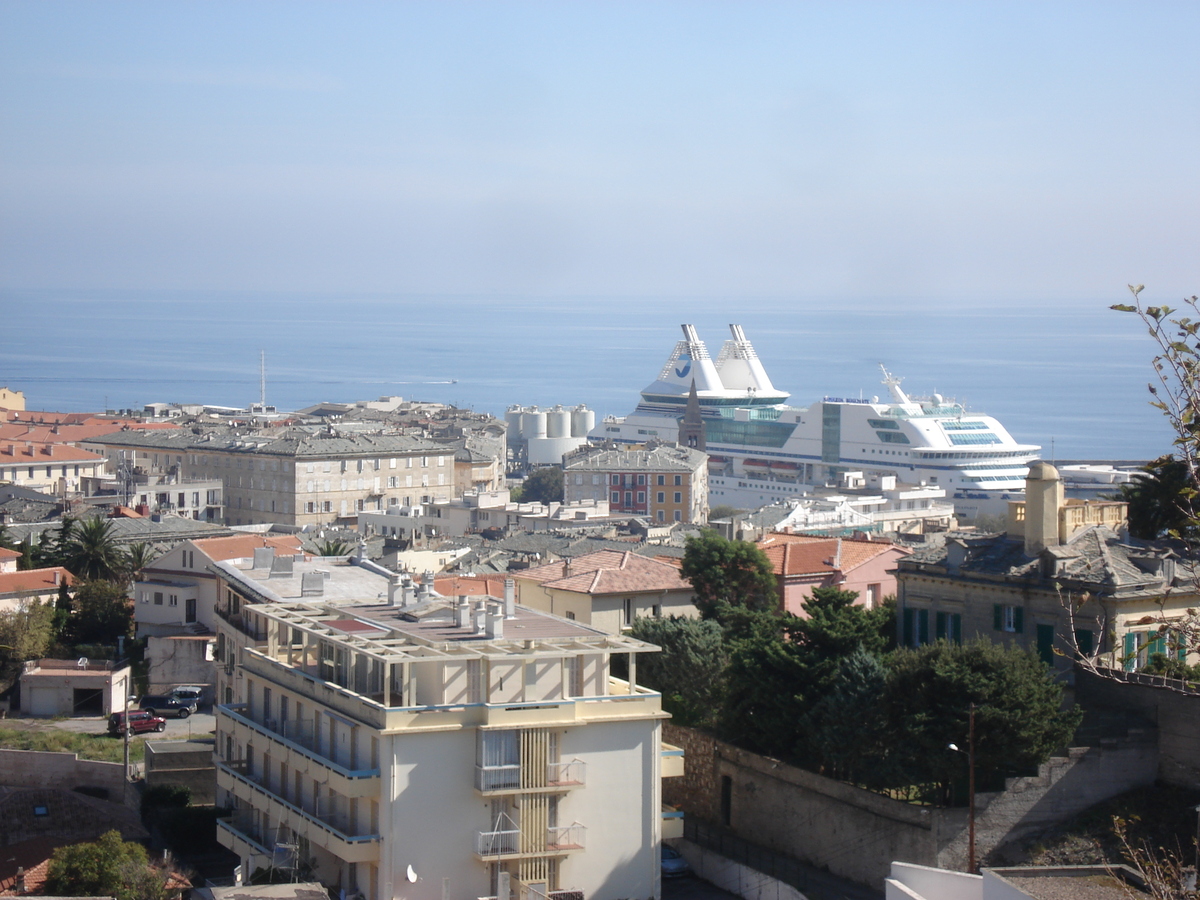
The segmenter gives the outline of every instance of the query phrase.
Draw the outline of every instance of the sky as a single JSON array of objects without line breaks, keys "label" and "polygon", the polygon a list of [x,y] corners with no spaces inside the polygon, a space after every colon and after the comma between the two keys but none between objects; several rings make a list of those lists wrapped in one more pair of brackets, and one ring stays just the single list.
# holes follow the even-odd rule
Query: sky
[{"label": "sky", "polygon": [[1145,283],[1152,303],[1200,292],[1200,4],[1193,2],[804,3],[724,2],[65,3],[0,1],[0,290],[338,291],[546,296],[925,298],[957,303],[1124,300],[1126,282]]}]

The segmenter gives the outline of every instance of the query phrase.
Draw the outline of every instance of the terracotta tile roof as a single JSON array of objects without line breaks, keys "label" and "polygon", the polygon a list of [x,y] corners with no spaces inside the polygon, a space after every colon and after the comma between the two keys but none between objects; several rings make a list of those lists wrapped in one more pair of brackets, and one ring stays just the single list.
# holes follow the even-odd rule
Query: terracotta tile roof
[{"label": "terracotta tile roof", "polygon": [[56,574],[60,581],[65,580],[68,586],[72,585],[75,579],[67,569],[60,567],[54,567],[11,572],[0,572],[0,595],[28,592],[47,592],[57,590],[58,584],[55,580]]},{"label": "terracotta tile roof", "polygon": [[101,461],[106,458],[98,454],[60,443],[31,442],[27,441],[16,442],[10,441],[0,441],[0,465],[7,464],[34,465],[50,463]]},{"label": "terracotta tile roof", "polygon": [[297,536],[291,535],[276,537],[265,537],[261,535],[248,534],[229,537],[199,539],[193,542],[196,548],[200,549],[214,561],[223,561],[233,559],[252,558],[256,548],[271,547],[285,554],[294,554],[303,552],[300,540]]},{"label": "terracotta tile roof", "polygon": [[790,576],[814,574],[827,574],[835,571],[848,572],[890,551],[899,550],[906,555],[908,551],[888,542],[884,542],[778,534],[772,534],[757,543],[772,564],[776,575]]},{"label": "terracotta tile roof", "polygon": [[0,547],[0,560],[6,560],[17,559],[21,557],[22,552],[3,547]]},{"label": "terracotta tile roof", "polygon": [[504,595],[504,577],[473,576],[469,577],[455,576],[449,577],[435,578],[434,585],[436,592],[444,597],[456,597],[461,595],[474,596],[489,596],[502,599]]},{"label": "terracotta tile roof", "polygon": [[80,442],[92,440],[114,433],[133,429],[140,430],[144,429],[155,430],[165,427],[174,429],[179,426],[162,424],[143,424],[131,420],[114,419],[110,420],[91,420],[80,423],[34,423],[25,421],[0,424],[0,441],[25,441],[74,444]]},{"label": "terracotta tile roof", "polygon": [[514,578],[534,581],[550,588],[593,594],[628,593],[654,591],[684,591],[692,589],[690,583],[682,577],[678,568],[672,564],[648,558],[629,551],[602,550],[562,562],[514,573]]}]

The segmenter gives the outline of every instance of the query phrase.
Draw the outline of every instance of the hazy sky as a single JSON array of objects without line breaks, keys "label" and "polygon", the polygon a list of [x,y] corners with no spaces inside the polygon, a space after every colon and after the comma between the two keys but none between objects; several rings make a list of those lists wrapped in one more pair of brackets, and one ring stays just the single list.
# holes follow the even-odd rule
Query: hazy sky
[{"label": "hazy sky", "polygon": [[753,2],[72,3],[0,2],[0,288],[162,288],[542,294],[753,295],[962,299],[1097,298],[1116,303],[1126,281],[1141,281],[1158,301],[1200,292],[1200,2],[757,3]]}]

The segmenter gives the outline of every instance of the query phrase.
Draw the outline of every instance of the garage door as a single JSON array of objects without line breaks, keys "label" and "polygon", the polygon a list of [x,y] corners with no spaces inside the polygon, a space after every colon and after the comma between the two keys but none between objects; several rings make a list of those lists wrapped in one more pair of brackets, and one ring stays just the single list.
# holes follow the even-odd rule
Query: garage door
[{"label": "garage door", "polygon": [[33,716],[53,716],[59,714],[58,703],[58,690],[54,688],[33,688],[30,700],[30,711]]}]

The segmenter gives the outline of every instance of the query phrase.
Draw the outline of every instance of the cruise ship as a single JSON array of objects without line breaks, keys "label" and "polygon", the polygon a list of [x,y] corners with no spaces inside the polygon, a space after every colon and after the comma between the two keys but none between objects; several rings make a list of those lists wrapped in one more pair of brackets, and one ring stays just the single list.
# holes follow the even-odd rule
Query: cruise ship
[{"label": "cruise ship", "polygon": [[1007,499],[1021,498],[1029,464],[1039,457],[1040,446],[1017,443],[995,418],[974,412],[938,394],[923,398],[907,396],[898,378],[882,370],[888,398],[858,399],[828,396],[804,409],[787,404],[790,394],[775,388],[741,326],[735,324],[714,362],[693,326],[687,325],[657,379],[641,392],[641,401],[628,417],[605,417],[589,434],[590,440],[623,443],[678,440],[681,421],[689,409],[703,421],[705,448],[710,456],[710,502],[744,507],[757,498],[781,499],[802,494],[806,485],[836,483],[848,472],[860,472],[867,476],[895,476],[900,483],[943,487],[958,511],[970,519],[978,512],[1001,512]]}]

